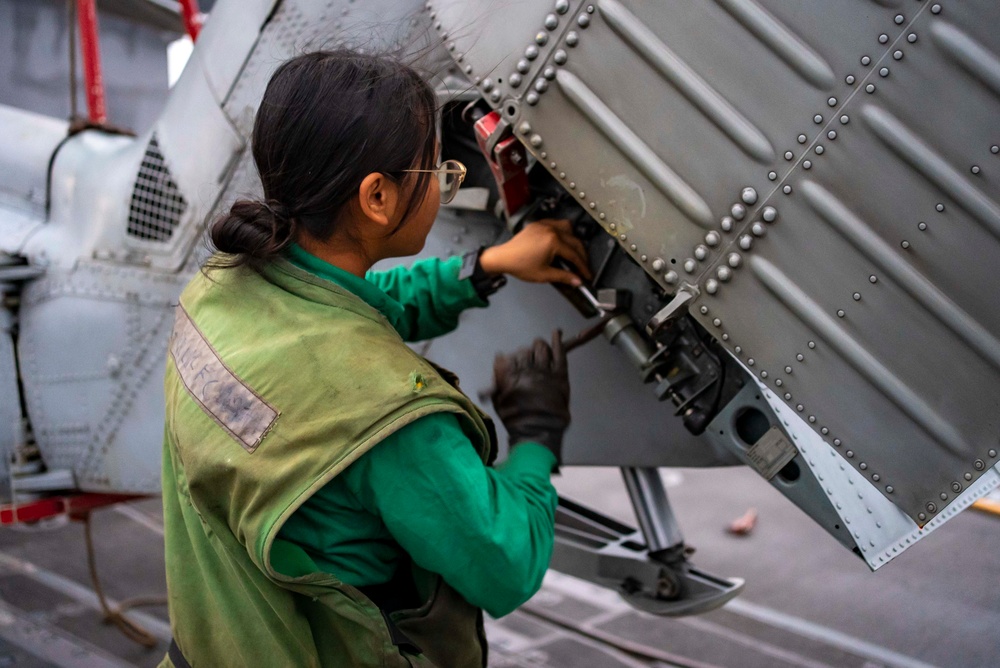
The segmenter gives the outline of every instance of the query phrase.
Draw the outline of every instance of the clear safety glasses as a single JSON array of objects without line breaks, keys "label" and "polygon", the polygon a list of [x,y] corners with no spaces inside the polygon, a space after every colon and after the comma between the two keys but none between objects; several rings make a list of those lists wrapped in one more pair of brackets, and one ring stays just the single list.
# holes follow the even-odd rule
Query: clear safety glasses
[{"label": "clear safety glasses", "polygon": [[437,175],[440,186],[440,199],[442,204],[446,204],[452,201],[457,194],[467,172],[466,166],[462,163],[456,160],[449,160],[442,162],[436,169],[416,169],[402,170],[402,172],[415,173],[433,173]]}]

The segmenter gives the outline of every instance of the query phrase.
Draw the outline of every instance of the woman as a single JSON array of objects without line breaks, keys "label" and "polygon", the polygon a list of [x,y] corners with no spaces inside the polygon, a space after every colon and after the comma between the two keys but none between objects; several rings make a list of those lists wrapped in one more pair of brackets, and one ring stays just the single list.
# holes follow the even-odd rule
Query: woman
[{"label": "woman", "polygon": [[549,481],[569,419],[567,370],[558,337],[496,361],[494,404],[510,435],[511,455],[501,467],[489,467],[496,450],[490,420],[439,370],[403,344],[449,332],[464,308],[482,307],[504,273],[530,281],[580,282],[576,275],[549,266],[558,255],[587,273],[585,250],[563,220],[530,224],[510,241],[461,259],[431,260],[383,273],[368,272],[376,261],[420,252],[441,202],[455,195],[465,168],[451,161],[436,169],[434,93],[412,70],[391,59],[342,51],[306,54],[281,65],[269,83],[256,118],[251,146],[267,201],[239,201],[210,231],[218,253],[182,293],[168,353],[163,477],[167,575],[174,643],[163,665],[357,666],[486,665],[481,608],[496,616],[508,613],[537,591],[551,554],[556,494]]}]

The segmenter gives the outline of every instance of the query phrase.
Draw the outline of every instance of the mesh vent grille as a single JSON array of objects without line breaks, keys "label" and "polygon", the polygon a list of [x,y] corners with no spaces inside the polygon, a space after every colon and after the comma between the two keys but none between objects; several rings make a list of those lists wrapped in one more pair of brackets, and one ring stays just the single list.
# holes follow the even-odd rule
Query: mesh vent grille
[{"label": "mesh vent grille", "polygon": [[155,133],[151,138],[142,161],[135,183],[130,205],[127,234],[133,237],[154,241],[165,241],[169,240],[187,206],[186,202],[172,178],[159,147]]}]

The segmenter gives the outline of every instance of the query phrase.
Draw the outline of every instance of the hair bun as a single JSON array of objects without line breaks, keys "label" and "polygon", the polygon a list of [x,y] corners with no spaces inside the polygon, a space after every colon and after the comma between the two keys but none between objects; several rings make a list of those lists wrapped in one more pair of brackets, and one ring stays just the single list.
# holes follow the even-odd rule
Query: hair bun
[{"label": "hair bun", "polygon": [[275,200],[262,201],[256,200],[237,200],[232,206],[228,214],[222,216],[213,223],[210,233],[211,242],[217,251],[234,257],[219,266],[232,267],[249,264],[257,268],[277,256],[295,240],[295,224],[289,208]]}]

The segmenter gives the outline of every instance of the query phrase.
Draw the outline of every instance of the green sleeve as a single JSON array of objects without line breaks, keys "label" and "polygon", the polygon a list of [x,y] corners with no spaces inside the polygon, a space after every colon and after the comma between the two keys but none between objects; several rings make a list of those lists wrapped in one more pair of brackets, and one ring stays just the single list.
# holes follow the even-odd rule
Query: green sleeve
[{"label": "green sleeve", "polygon": [[497,618],[511,612],[538,591],[552,554],[557,495],[549,476],[556,459],[550,451],[536,443],[523,443],[514,448],[509,458],[497,468],[485,467],[452,413],[440,413],[427,416],[405,427],[368,452],[343,472],[348,486],[364,508],[381,517],[392,536],[420,567],[439,574],[470,602]]},{"label": "green sleeve", "polygon": [[461,258],[456,256],[445,260],[431,258],[418,261],[410,267],[397,267],[383,272],[368,272],[366,279],[404,307],[403,323],[394,323],[406,341],[420,341],[436,337],[453,331],[457,327],[459,314],[469,307],[483,307],[488,304],[476,292],[470,280],[460,280],[458,276],[461,266]]}]

